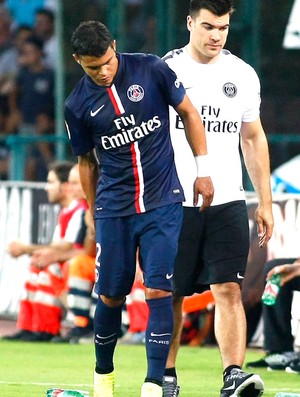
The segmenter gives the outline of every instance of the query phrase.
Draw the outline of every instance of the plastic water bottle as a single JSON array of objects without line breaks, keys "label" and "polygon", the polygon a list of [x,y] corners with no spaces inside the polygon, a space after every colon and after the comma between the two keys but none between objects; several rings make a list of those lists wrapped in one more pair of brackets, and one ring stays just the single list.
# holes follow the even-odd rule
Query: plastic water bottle
[{"label": "plastic water bottle", "polygon": [[66,396],[73,397],[88,397],[89,395],[89,393],[85,391],[79,390],[74,390],[57,388],[47,389],[46,396],[49,397],[68,397]]},{"label": "plastic water bottle", "polygon": [[57,397],[58,394],[64,391],[64,389],[58,388],[51,388],[46,391],[46,397]]},{"label": "plastic water bottle", "polygon": [[281,275],[279,274],[274,274],[266,284],[265,287],[262,297],[262,302],[266,305],[273,305],[276,303],[277,297],[278,294],[280,289]]},{"label": "plastic water bottle", "polygon": [[300,394],[298,393],[282,392],[281,392],[275,395],[277,396],[274,397],[300,397]]},{"label": "plastic water bottle", "polygon": [[56,396],[59,397],[68,397],[66,396],[73,397],[83,397],[87,396],[87,394],[83,394],[82,392],[75,390],[65,390],[61,392]]}]

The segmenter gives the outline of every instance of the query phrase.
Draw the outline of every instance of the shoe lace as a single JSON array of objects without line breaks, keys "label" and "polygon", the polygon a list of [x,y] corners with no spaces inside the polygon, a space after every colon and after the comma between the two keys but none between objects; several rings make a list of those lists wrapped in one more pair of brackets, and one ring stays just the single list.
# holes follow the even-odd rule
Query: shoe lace
[{"label": "shoe lace", "polygon": [[240,370],[234,370],[226,377],[226,381],[234,380],[237,379],[241,379],[247,376],[247,373],[244,372]]},{"label": "shoe lace", "polygon": [[179,386],[175,384],[172,382],[165,382],[164,385],[163,390],[164,388],[164,392],[163,396],[166,397],[177,397],[179,389]]}]

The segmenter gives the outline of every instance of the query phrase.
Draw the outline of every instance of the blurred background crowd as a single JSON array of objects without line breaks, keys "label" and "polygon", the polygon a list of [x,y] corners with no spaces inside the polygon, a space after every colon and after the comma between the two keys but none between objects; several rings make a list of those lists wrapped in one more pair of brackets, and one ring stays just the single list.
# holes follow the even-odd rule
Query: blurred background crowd
[{"label": "blurred background crowd", "polygon": [[[0,180],[45,181],[49,162],[56,159],[69,158],[74,160],[69,148],[63,122],[63,102],[74,84],[82,74],[81,68],[73,62],[69,39],[74,28],[81,20],[96,19],[107,24],[117,40],[117,49],[126,52],[150,52],[162,56],[171,48],[183,46],[187,39],[185,24],[189,0],[79,0],[75,2],[70,0],[0,0]],[[300,97],[299,91],[300,81],[300,48],[285,48],[283,43],[294,0],[266,2],[259,0],[249,2],[235,1],[237,17],[233,16],[227,49],[249,62],[258,72],[262,85],[262,120],[269,139],[272,170],[294,157],[300,150],[300,123],[299,119]],[[246,190],[251,188],[245,180]]]}]

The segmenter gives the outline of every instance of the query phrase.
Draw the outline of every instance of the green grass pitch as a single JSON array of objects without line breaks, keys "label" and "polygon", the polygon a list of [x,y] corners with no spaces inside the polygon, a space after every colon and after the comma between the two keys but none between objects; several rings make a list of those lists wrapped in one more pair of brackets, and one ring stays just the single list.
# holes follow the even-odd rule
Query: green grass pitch
[{"label": "green grass pitch", "polygon": [[[44,397],[48,388],[57,387],[86,390],[92,395],[92,389],[94,362],[94,350],[92,345],[63,345],[47,343],[33,343],[0,341],[0,397]],[[219,352],[217,347],[191,347],[181,346],[179,353],[177,370],[181,389],[180,397],[218,397],[221,384],[221,368]],[[132,346],[118,345],[115,356],[116,384],[116,397],[139,397],[141,385],[145,376],[145,351],[144,346]],[[289,374],[282,371],[274,371],[270,372],[261,368],[258,372],[265,381],[265,397],[273,397],[280,391],[300,392],[300,374]],[[257,359],[261,357],[262,351],[251,349],[247,349],[246,361]]]}]

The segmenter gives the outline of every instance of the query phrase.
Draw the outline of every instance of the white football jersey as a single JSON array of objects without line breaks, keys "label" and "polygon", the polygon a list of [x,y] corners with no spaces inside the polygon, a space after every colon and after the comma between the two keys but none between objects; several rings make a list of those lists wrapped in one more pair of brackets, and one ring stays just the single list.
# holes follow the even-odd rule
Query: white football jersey
[{"label": "white football jersey", "polygon": [[[212,205],[217,205],[237,200],[245,200],[245,195],[242,182],[242,168],[239,149],[240,131],[242,122],[253,122],[259,117],[260,101],[260,83],[257,75],[252,67],[239,58],[233,55],[228,50],[223,50],[216,62],[212,64],[202,64],[191,58],[185,47],[165,54],[164,59],[175,72],[185,88],[187,94],[198,111],[205,127],[208,151],[210,159],[211,170],[210,174],[215,191]],[[182,123],[177,113],[170,107],[170,126],[172,141],[175,153],[175,161],[179,177],[185,193],[186,200],[184,206],[193,206],[193,184],[196,177],[196,167],[194,157],[186,139]],[[201,196],[198,204],[201,205]]]}]

